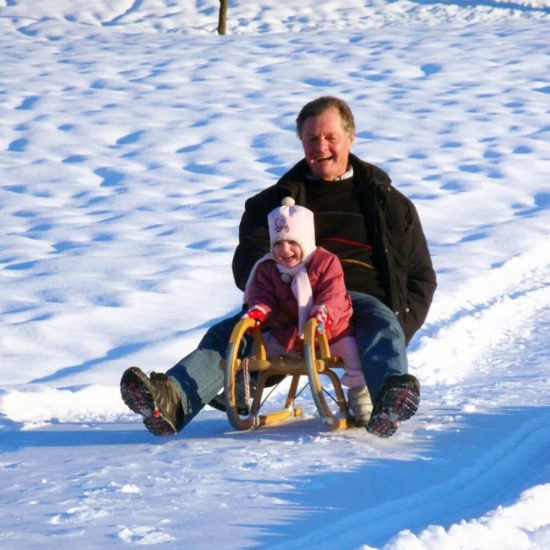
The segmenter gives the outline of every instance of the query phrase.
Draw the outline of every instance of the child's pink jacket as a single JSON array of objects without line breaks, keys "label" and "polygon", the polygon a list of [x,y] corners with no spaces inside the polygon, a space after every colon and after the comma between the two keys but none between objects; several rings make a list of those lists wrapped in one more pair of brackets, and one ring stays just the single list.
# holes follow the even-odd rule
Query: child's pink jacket
[{"label": "child's pink jacket", "polygon": [[[298,306],[290,285],[282,280],[274,260],[268,259],[257,265],[254,279],[247,290],[247,307],[260,306],[265,310],[267,315],[266,326],[281,345],[288,351],[292,350],[298,338]],[[306,267],[312,290],[313,306],[325,305],[333,322],[332,326],[327,332],[327,336],[330,341],[353,333],[350,323],[352,312],[351,300],[347,293],[342,266],[337,256],[321,247],[316,248]]]}]

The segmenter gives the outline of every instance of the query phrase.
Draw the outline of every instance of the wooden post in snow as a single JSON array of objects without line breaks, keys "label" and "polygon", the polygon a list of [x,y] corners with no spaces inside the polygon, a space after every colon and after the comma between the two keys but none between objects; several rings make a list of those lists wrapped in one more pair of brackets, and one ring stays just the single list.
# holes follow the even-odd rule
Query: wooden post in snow
[{"label": "wooden post in snow", "polygon": [[226,31],[227,4],[227,0],[220,0],[219,18],[218,23],[218,35],[225,35]]}]

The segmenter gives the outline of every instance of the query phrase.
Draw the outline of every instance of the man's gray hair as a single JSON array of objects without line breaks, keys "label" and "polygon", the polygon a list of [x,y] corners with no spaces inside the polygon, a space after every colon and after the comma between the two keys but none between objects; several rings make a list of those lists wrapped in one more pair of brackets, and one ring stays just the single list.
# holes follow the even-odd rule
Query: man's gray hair
[{"label": "man's gray hair", "polygon": [[351,110],[348,104],[342,99],[332,96],[322,96],[306,104],[301,110],[296,120],[296,128],[298,137],[302,139],[303,127],[306,119],[310,117],[315,117],[320,115],[330,108],[336,108],[340,114],[344,131],[351,135],[355,134],[355,121]]}]

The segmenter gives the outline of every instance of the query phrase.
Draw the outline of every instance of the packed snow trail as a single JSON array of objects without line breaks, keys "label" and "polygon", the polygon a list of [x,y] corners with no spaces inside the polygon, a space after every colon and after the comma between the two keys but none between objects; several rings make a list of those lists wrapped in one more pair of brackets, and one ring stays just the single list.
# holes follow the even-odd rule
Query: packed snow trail
[{"label": "packed snow trail", "polygon": [[[324,495],[353,494],[353,509],[361,510],[337,522],[338,513],[332,513],[326,529],[308,529],[307,525],[295,528],[296,542],[286,541],[280,546],[333,548],[335,543],[342,548],[354,548],[366,542],[375,545],[383,544],[400,523],[404,529],[419,530],[428,523],[446,526],[486,514],[501,504],[511,504],[528,488],[546,482],[550,475],[550,386],[547,344],[550,338],[550,264],[540,248],[513,260],[485,278],[486,282],[501,280],[500,295],[494,296],[495,285],[487,284],[485,293],[478,296],[478,303],[469,303],[470,314],[457,316],[413,357],[430,357],[419,374],[422,381],[445,350],[443,357],[458,361],[454,374],[438,381],[437,371],[423,391],[423,402],[413,434],[405,434],[412,426],[406,423],[398,434],[403,443],[409,443],[408,436],[412,437],[417,455],[409,461],[393,464],[389,472],[367,463],[372,472],[352,482],[347,490],[342,488],[345,477],[335,479],[333,484],[323,488],[318,497],[321,502]],[[328,508],[346,508],[346,502],[334,502]],[[472,363],[459,368],[461,358]],[[461,356],[455,355],[462,345],[465,349]],[[384,448],[384,443],[373,442],[374,447]],[[517,271],[517,277],[510,277],[512,271]],[[300,538],[300,530],[309,534]],[[476,328],[464,330],[464,325]],[[391,451],[385,458],[391,461]]]},{"label": "packed snow trail", "polygon": [[[421,531],[431,524],[446,527],[483,516],[501,505],[514,505],[524,490],[543,484],[550,477],[550,386],[546,350],[550,335],[548,268],[522,259],[523,272],[516,282],[511,278],[499,297],[484,296],[472,305],[469,316],[476,321],[477,332],[463,331],[464,314],[422,344],[417,354],[436,362],[438,353],[459,338],[470,350],[476,338],[502,333],[483,352],[471,354],[479,369],[466,368],[455,380],[436,380],[425,384],[421,410],[389,441],[376,440],[361,429],[327,434],[318,419],[298,421],[290,425],[235,434],[222,413],[207,409],[175,439],[157,439],[145,432],[139,422],[62,424],[21,432],[17,425],[5,426],[11,436],[0,448],[11,458],[1,466],[13,472],[4,493],[12,511],[14,529],[4,539],[41,545],[54,540],[58,548],[70,548],[83,529],[95,531],[97,538],[113,532],[124,542],[188,544],[198,548],[204,547],[204,529],[212,531],[208,541],[231,549],[280,544],[281,548],[297,548],[314,545],[323,548],[355,548],[362,544],[381,546],[398,530]],[[54,507],[47,525],[37,531],[32,522],[42,506]],[[218,504],[215,521],[224,521],[224,532],[218,539],[211,510],[205,515],[213,500]],[[30,479],[34,486],[32,502],[22,488]],[[515,322],[496,324],[489,322],[494,316]],[[305,409],[314,414],[311,398],[306,398]],[[513,266],[503,265],[505,277]],[[262,508],[261,520],[252,510]],[[69,495],[57,502],[55,494]],[[66,452],[75,445],[81,452]],[[429,366],[422,364],[421,378]],[[163,500],[161,510],[154,503]]]}]

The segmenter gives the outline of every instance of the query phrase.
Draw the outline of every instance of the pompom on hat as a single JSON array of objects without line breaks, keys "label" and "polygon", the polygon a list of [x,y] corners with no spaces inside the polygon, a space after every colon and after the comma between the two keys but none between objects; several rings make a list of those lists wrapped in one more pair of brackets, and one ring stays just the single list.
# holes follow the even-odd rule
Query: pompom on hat
[{"label": "pompom on hat", "polygon": [[283,240],[296,242],[302,250],[303,257],[302,262],[307,261],[316,248],[314,220],[314,215],[312,211],[302,206],[295,205],[295,200],[291,197],[285,197],[282,201],[282,206],[276,208],[269,213],[268,219],[269,232],[271,251],[276,243]]}]

